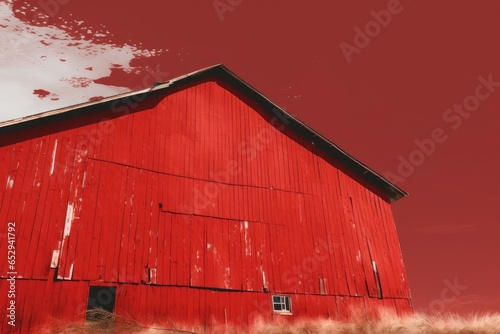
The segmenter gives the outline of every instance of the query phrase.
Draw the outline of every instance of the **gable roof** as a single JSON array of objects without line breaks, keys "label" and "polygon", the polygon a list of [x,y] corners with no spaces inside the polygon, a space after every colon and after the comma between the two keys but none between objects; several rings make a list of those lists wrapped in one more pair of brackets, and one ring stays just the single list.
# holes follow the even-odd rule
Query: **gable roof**
[{"label": "gable roof", "polygon": [[71,112],[72,111],[121,99],[133,96],[175,87],[200,78],[212,76],[223,79],[237,88],[260,104],[264,110],[279,114],[279,117],[287,121],[287,126],[291,127],[301,135],[309,140],[316,146],[320,148],[331,157],[338,160],[349,168],[359,176],[383,191],[387,194],[391,202],[398,200],[408,195],[408,193],[401,189],[367,166],[355,158],[350,155],[345,151],[273,102],[221,63],[213,66],[198,70],[162,83],[157,83],[151,87],[145,89],[129,92],[108,97],[95,101],[87,102],[28,116],[7,121],[0,122],[0,129],[5,127]]}]

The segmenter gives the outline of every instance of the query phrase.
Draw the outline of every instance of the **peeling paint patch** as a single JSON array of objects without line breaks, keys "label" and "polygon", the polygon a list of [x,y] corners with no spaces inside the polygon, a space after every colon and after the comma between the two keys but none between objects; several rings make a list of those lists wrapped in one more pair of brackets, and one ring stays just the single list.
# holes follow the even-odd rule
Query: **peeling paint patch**
[{"label": "peeling paint patch", "polygon": [[149,279],[151,284],[156,284],[157,269],[155,268],[149,268]]},{"label": "peeling paint patch", "polygon": [[71,227],[74,217],[74,204],[69,204],[67,208],[66,218],[64,228],[63,238],[64,238],[70,235]]},{"label": "peeling paint patch", "polygon": [[74,266],[74,263],[72,263],[70,267],[69,273],[68,277],[64,278],[67,280],[71,280],[72,278]]},{"label": "peeling paint patch", "polygon": [[267,287],[266,276],[264,270],[263,271],[263,266],[261,265],[260,269],[261,271],[263,283],[264,286]]},{"label": "peeling paint patch", "polygon": [[251,244],[249,244],[248,239],[248,228],[249,224],[248,221],[244,221],[244,232],[245,248],[245,252],[246,256],[251,256],[252,252],[251,248]]},{"label": "peeling paint patch", "polygon": [[74,262],[73,262],[70,267],[69,271],[69,275],[66,277],[61,276],[63,275],[59,275],[56,277],[60,280],[71,280],[72,278],[74,266]]},{"label": "peeling paint patch", "polygon": [[224,280],[225,288],[228,289],[230,288],[230,268],[228,267],[226,268],[225,269],[225,278]]},{"label": "peeling paint patch", "polygon": [[383,298],[382,288],[379,275],[377,268],[376,262],[373,259],[372,261],[372,266],[375,278],[377,289],[377,297],[379,298]]},{"label": "peeling paint patch", "polygon": [[54,171],[55,163],[56,154],[58,141],[56,138],[55,142],[54,147],[52,154],[52,161],[50,171],[50,175],[52,175]]},{"label": "peeling paint patch", "polygon": [[59,254],[60,254],[59,250],[54,250],[52,254],[52,256],[50,268],[54,269],[55,268],[58,266],[59,258]]},{"label": "peeling paint patch", "polygon": [[14,184],[14,179],[11,179],[10,176],[10,174],[7,179],[6,185],[6,189],[12,189],[12,188]]},{"label": "peeling paint patch", "polygon": [[75,159],[77,163],[81,163],[83,159],[83,158],[87,156],[88,150],[76,150],[76,152]]},{"label": "peeling paint patch", "polygon": [[319,277],[319,283],[320,293],[321,295],[325,295],[327,294],[326,285],[326,279],[322,277]]}]

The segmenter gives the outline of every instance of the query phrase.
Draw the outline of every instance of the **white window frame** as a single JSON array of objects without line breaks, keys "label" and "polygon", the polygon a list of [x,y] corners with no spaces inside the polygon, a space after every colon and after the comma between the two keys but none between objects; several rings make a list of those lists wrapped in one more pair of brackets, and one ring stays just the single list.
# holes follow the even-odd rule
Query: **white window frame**
[{"label": "white window frame", "polygon": [[[292,315],[292,303],[291,298],[290,296],[282,295],[273,295],[271,296],[272,300],[272,308],[274,313],[289,315]],[[276,306],[279,305],[280,310],[278,310],[274,307]],[[275,298],[279,298],[279,301],[275,301]],[[287,307],[288,304],[288,309]]]}]

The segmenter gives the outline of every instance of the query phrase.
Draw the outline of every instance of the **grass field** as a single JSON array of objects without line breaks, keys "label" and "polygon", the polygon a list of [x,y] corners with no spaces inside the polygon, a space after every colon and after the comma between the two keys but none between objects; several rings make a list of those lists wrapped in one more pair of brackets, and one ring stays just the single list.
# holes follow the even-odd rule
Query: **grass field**
[{"label": "grass field", "polygon": [[267,323],[258,321],[247,329],[237,328],[221,325],[208,330],[200,326],[185,326],[169,324],[158,324],[151,327],[145,327],[130,319],[99,310],[94,312],[94,316],[100,320],[89,322],[83,325],[54,323],[50,326],[39,330],[44,334],[88,334],[92,333],[101,334],[144,333],[142,334],[175,333],[185,334],[192,333],[208,334],[213,333],[236,334],[250,333],[261,334],[394,334],[470,334],[474,333],[487,334],[500,334],[500,314],[473,315],[466,317],[454,315],[427,316],[422,314],[416,314],[400,318],[388,313],[382,313],[377,321],[369,321],[359,318],[350,322],[344,322],[321,319],[298,321],[293,324],[287,323]]}]

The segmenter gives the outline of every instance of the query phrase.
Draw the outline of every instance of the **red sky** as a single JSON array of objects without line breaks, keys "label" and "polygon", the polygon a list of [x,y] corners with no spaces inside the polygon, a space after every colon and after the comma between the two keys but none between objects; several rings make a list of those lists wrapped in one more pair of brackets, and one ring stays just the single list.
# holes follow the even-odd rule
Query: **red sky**
[{"label": "red sky", "polygon": [[[500,1],[434,1],[400,0],[360,2],[342,1],[310,1],[218,0],[219,12],[215,9],[213,0],[201,1],[190,0],[180,1],[156,0],[128,2],[114,0],[96,1],[43,0],[30,2],[52,15],[51,25],[72,19],[84,21],[87,26],[105,26],[111,33],[114,44],[128,43],[150,49],[169,49],[158,56],[135,60],[134,65],[152,67],[165,80],[217,63],[223,63],[277,103],[384,176],[389,172],[404,178],[396,183],[409,192],[410,196],[394,204],[393,208],[415,307],[419,310],[449,310],[464,313],[490,310],[500,312],[500,231],[499,132],[497,128],[500,122]],[[116,71],[99,83],[136,88],[141,86],[147,71],[134,75]],[[418,164],[409,175],[399,175],[400,157]],[[466,101],[471,112],[446,110]],[[419,153],[416,140],[428,144],[429,154]],[[479,88],[481,77],[494,83]],[[370,36],[354,36],[368,27]],[[352,52],[346,57],[341,49],[341,45]],[[373,22],[378,15],[384,26]],[[447,287],[455,284],[460,286],[454,289]]]}]

